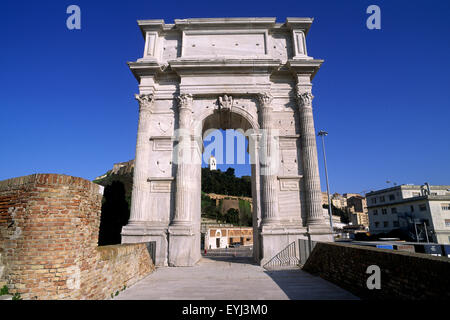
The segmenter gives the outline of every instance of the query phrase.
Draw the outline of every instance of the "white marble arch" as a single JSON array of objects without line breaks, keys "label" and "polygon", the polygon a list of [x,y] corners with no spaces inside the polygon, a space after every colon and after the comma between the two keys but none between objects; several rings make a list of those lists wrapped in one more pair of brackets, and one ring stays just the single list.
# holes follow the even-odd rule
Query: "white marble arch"
[{"label": "white marble arch", "polygon": [[[255,160],[252,166],[252,195],[254,203],[254,258],[262,265],[299,238],[310,237],[314,239],[330,240],[330,231],[322,214],[320,184],[317,159],[317,151],[312,106],[311,82],[323,61],[308,56],[306,52],[306,36],[312,22],[311,18],[289,18],[283,23],[277,23],[275,18],[216,18],[212,19],[181,19],[166,25],[163,20],[148,20],[138,21],[146,43],[143,57],[128,65],[139,83],[139,118],[130,221],[122,230],[122,243],[156,241],[156,265],[187,266],[195,264],[200,258],[200,162],[193,164],[176,161],[178,154],[202,155],[202,136],[207,128],[255,130],[249,138],[253,141],[250,153],[254,154]],[[188,133],[183,136],[177,135],[177,129]],[[267,153],[272,161],[263,162]]]}]

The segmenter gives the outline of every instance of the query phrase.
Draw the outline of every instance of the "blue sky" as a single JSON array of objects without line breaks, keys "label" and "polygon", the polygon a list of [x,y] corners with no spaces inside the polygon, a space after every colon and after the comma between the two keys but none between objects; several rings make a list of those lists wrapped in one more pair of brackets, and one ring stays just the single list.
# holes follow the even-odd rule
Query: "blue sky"
[{"label": "blue sky", "polygon": [[[40,172],[62,173],[92,179],[110,169],[113,163],[134,158],[138,113],[138,106],[133,96],[137,91],[137,83],[125,64],[142,56],[144,41],[136,23],[136,19],[164,19],[170,23],[175,18],[204,17],[276,17],[281,23],[288,16],[305,16],[316,18],[307,37],[308,54],[326,61],[315,78],[313,87],[316,129],[326,129],[329,133],[326,143],[331,192],[359,192],[386,187],[386,180],[402,183],[450,184],[450,101],[450,83],[448,75],[450,70],[450,1],[283,1],[270,2],[258,1],[74,1],[3,1],[0,13],[1,46],[0,101],[0,180]],[[81,30],[73,31],[66,29],[66,7],[76,3],[81,9]],[[381,30],[367,30],[365,9],[373,3],[381,7]],[[318,149],[323,191],[325,187],[320,143]],[[245,168],[238,168],[237,174],[245,174]]]}]

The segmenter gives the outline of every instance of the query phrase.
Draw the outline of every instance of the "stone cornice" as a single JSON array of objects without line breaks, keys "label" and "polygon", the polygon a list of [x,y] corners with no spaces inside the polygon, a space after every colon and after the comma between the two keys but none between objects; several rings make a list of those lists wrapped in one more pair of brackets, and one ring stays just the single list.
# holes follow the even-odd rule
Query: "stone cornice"
[{"label": "stone cornice", "polygon": [[325,60],[313,59],[289,59],[286,64],[286,67],[290,70],[295,74],[309,74],[310,76],[310,80],[312,80],[324,61]]},{"label": "stone cornice", "polygon": [[249,68],[254,70],[261,69],[273,69],[278,68],[281,64],[281,60],[277,59],[259,58],[230,58],[210,59],[200,58],[182,58],[174,60],[168,61],[171,68],[176,71],[183,69],[206,69],[210,71],[212,67],[215,69],[238,68]]},{"label": "stone cornice", "polygon": [[275,17],[259,17],[247,18],[244,17],[240,18],[202,18],[180,19],[175,19],[173,24],[166,24],[164,20],[160,19],[140,20],[136,20],[143,36],[145,37],[145,32],[150,31],[165,31],[174,29],[183,30],[188,30],[210,28],[214,29],[217,28],[237,28],[242,27],[254,29],[259,28],[281,29],[286,28],[291,30],[296,29],[304,30],[302,31],[307,34],[313,22],[314,18],[302,17],[287,17],[284,23],[277,23]]},{"label": "stone cornice", "polygon": [[306,36],[313,22],[314,18],[309,18],[291,17],[287,17],[285,25],[290,29],[298,29],[303,30],[303,31],[305,35]]},{"label": "stone cornice", "polygon": [[162,66],[155,60],[148,60],[146,61],[127,62],[128,66],[138,82],[140,81],[140,77],[145,76],[152,76],[156,74],[158,72],[162,71]]},{"label": "stone cornice", "polygon": [[276,22],[276,18],[271,17],[267,18],[203,18],[181,19],[174,19],[176,28],[183,29],[195,29],[208,27],[213,28],[222,28],[239,27],[244,26],[248,28],[269,28],[275,26]]}]

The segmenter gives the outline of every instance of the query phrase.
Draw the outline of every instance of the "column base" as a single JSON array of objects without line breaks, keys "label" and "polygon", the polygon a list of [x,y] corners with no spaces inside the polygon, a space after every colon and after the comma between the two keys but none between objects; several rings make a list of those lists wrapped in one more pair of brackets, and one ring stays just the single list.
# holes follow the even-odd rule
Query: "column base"
[{"label": "column base", "polygon": [[168,262],[169,266],[177,267],[186,266],[193,266],[200,260],[201,256],[200,247],[200,243],[197,243],[194,230],[192,226],[184,225],[174,225],[169,227],[168,231],[169,237],[169,253]]},{"label": "column base", "polygon": [[325,224],[311,224],[309,225],[308,226],[308,233],[311,238],[312,241],[329,242],[334,242],[334,238],[333,234],[329,225]]},{"label": "column base", "polygon": [[157,224],[153,224],[148,222],[131,222],[123,227],[121,233],[122,239],[121,243],[138,243],[156,241],[155,259],[154,264],[159,267],[168,265],[167,253],[168,249],[167,232],[167,226]]},{"label": "column base", "polygon": [[[272,225],[264,226],[264,225],[260,228],[261,242],[261,258],[259,262],[261,266],[270,265],[278,258],[274,258],[279,254],[283,256],[284,263],[294,266],[298,264],[299,255],[298,248],[298,239],[307,239],[307,235],[306,228],[299,226],[288,226]],[[284,250],[284,252],[280,254]]]}]

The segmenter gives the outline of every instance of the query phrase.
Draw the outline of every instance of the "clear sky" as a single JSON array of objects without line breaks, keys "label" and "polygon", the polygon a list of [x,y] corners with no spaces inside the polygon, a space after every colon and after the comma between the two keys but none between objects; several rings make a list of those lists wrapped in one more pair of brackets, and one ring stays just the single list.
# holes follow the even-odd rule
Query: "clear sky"
[{"label": "clear sky", "polygon": [[[1,47],[0,100],[0,180],[35,173],[61,173],[92,179],[110,169],[114,163],[134,158],[138,115],[138,106],[133,96],[138,91],[137,83],[125,63],[142,57],[144,41],[136,23],[136,19],[163,19],[170,24],[176,18],[213,17],[275,17],[282,23],[287,16],[315,18],[307,38],[308,54],[326,61],[314,79],[313,100],[316,129],[327,129],[326,146],[331,192],[360,192],[388,186],[385,180],[400,183],[450,184],[450,40],[450,1],[376,1],[246,1],[242,0],[212,1],[91,1],[72,0],[68,1],[2,1],[0,16]],[[71,3],[81,7],[81,30],[67,30],[66,25],[66,9]],[[376,3],[381,9],[381,30],[366,29],[366,7]],[[323,191],[325,186],[321,144],[317,144]],[[245,174],[245,168],[238,168],[237,174]]]}]

